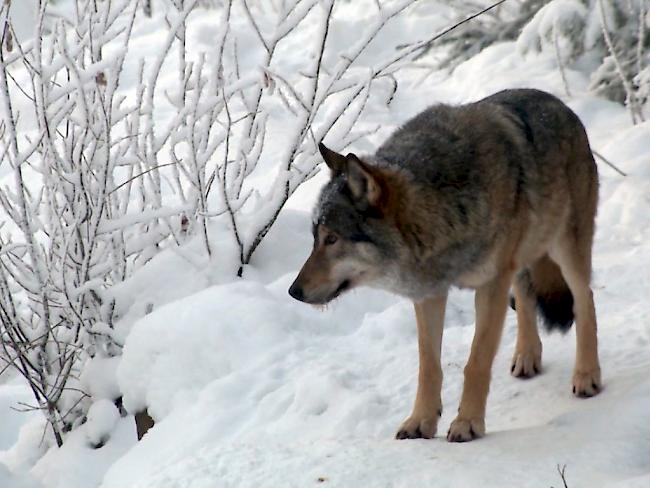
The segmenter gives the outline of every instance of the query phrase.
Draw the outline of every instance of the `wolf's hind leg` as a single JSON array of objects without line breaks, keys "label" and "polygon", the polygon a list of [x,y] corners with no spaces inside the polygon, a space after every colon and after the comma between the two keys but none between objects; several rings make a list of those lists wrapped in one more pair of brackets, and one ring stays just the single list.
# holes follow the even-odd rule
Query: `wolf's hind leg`
[{"label": "wolf's hind leg", "polygon": [[530,287],[530,279],[525,271],[516,277],[513,283],[518,328],[516,345],[511,365],[511,372],[513,376],[520,378],[530,378],[538,374],[541,370],[542,344],[538,333],[536,310],[536,298]]},{"label": "wolf's hind leg", "polygon": [[417,393],[412,413],[401,425],[396,435],[396,439],[431,438],[435,436],[437,429],[437,424],[442,411],[441,394],[442,380],[441,357],[441,345],[447,294],[429,298],[415,304],[418,337],[419,359],[419,369]]},{"label": "wolf's hind leg", "polygon": [[512,276],[512,272],[503,272],[493,280],[477,289],[475,296],[476,320],[476,328],[469,358],[464,370],[465,378],[461,400],[457,417],[450,426],[447,439],[453,442],[464,442],[485,435],[485,410],[491,374],[491,367],[499,345],[508,303],[508,293]]},{"label": "wolf's hind leg", "polygon": [[591,265],[591,251],[590,242],[585,243],[580,250],[579,240],[570,235],[564,237],[554,247],[550,257],[557,262],[574,298],[574,310],[576,326],[576,359],[572,382],[574,394],[579,397],[590,397],[596,395],[601,389],[601,375],[598,356],[597,333],[597,324],[592,291],[590,287]]}]

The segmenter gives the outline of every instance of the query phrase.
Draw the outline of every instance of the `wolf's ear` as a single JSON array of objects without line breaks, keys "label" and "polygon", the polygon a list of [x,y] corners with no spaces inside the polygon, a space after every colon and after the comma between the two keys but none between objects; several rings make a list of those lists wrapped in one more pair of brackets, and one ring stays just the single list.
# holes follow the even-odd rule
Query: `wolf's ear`
[{"label": "wolf's ear", "polygon": [[328,167],[329,167],[333,174],[333,176],[338,176],[346,171],[347,163],[347,158],[344,156],[336,152],[329,149],[322,142],[318,144],[319,151]]},{"label": "wolf's ear", "polygon": [[333,176],[345,175],[348,187],[354,199],[359,202],[369,206],[375,206],[379,204],[381,197],[381,186],[376,175],[374,175],[372,169],[360,160],[355,154],[351,153],[345,156],[329,149],[321,142],[318,146],[320,152],[324,160],[333,173]]},{"label": "wolf's ear", "polygon": [[365,164],[355,155],[351,153],[346,156],[347,162],[345,172],[348,186],[353,197],[358,201],[373,207],[378,205],[382,196],[382,188],[377,175],[373,174],[372,169]]}]

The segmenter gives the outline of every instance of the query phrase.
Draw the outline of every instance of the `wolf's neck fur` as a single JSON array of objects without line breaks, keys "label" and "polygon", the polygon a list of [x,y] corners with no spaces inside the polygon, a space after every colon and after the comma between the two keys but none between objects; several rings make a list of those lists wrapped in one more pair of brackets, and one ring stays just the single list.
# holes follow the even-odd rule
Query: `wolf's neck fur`
[{"label": "wolf's neck fur", "polygon": [[[388,193],[383,200],[381,210],[385,217],[391,220],[399,232],[406,246],[398,246],[405,253],[400,260],[402,266],[395,279],[403,293],[412,297],[425,296],[435,289],[444,289],[452,285],[460,285],[460,276],[481,265],[496,238],[487,225],[482,207],[482,202],[458,201],[457,194],[462,192],[462,188],[443,184],[437,187],[420,180],[406,168],[387,163],[376,159],[372,162],[378,168],[383,179],[382,186]],[[450,235],[456,236],[453,240],[448,239]]]}]

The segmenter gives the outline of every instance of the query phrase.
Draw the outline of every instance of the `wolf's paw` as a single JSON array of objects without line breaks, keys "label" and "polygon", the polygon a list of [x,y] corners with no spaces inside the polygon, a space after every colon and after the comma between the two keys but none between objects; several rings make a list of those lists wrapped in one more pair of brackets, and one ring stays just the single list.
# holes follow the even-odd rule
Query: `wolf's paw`
[{"label": "wolf's paw", "polygon": [[430,439],[436,435],[438,421],[441,414],[441,410],[433,413],[433,416],[426,416],[418,415],[414,413],[403,422],[395,436],[397,440],[410,439],[415,439],[419,438]]},{"label": "wolf's paw", "polygon": [[541,359],[542,353],[541,342],[540,344],[525,350],[516,350],[511,363],[511,374],[515,377],[525,379],[532,378],[541,372]]},{"label": "wolf's paw", "polygon": [[600,368],[596,367],[590,371],[584,371],[576,370],[574,373],[572,382],[573,386],[573,392],[577,397],[586,398],[591,397],[599,393],[602,388]]},{"label": "wolf's paw", "polygon": [[468,419],[457,417],[451,424],[447,436],[447,440],[450,442],[465,442],[485,436],[485,424],[484,419]]}]

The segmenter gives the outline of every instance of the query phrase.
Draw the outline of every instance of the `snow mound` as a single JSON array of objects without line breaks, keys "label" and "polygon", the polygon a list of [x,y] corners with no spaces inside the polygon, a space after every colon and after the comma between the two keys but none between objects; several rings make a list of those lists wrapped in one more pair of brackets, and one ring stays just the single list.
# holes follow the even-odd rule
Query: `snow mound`
[{"label": "snow mound", "polygon": [[250,366],[279,344],[291,339],[291,330],[301,322],[295,308],[273,299],[261,284],[243,282],[235,285],[209,288],[186,299],[160,308],[136,324],[124,349],[122,361],[118,369],[118,378],[125,408],[132,413],[148,407],[153,419],[162,419],[176,406],[191,403],[208,383]]},{"label": "snow mound", "polygon": [[88,411],[87,418],[84,428],[86,435],[91,446],[96,448],[104,446],[107,441],[120,416],[118,409],[111,401],[103,399],[92,404]]},{"label": "snow mound", "polygon": [[28,480],[21,476],[17,476],[13,474],[0,462],[0,486],[8,488],[37,488],[38,486],[35,482]]}]

